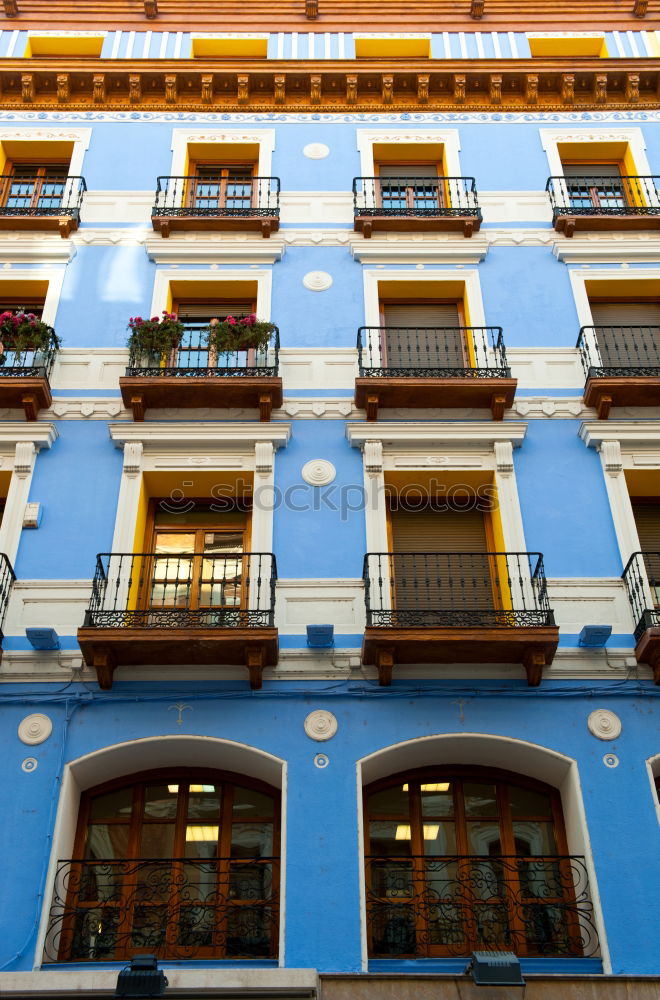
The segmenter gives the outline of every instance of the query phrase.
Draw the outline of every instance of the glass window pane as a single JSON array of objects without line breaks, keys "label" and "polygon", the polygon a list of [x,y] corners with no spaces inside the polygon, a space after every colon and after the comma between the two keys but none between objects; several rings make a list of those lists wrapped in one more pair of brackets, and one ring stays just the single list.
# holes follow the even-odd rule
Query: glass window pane
[{"label": "glass window pane", "polygon": [[451,822],[436,822],[427,820],[423,824],[424,855],[443,856],[456,854],[456,844],[455,825]]},{"label": "glass window pane", "polygon": [[465,810],[467,816],[471,816],[494,817],[498,815],[498,811],[495,785],[482,783],[465,782],[463,788],[464,788]]},{"label": "glass window pane", "polygon": [[123,818],[129,821],[131,813],[133,796],[133,789],[130,787],[116,790],[93,798],[90,804],[90,821],[102,819]]},{"label": "glass window pane", "polygon": [[166,859],[172,858],[174,842],[174,824],[149,823],[142,826],[139,851],[139,857],[143,858]]},{"label": "glass window pane", "polygon": [[503,854],[500,836],[499,824],[490,822],[477,822],[467,822],[468,846],[469,854],[484,856],[498,856]]},{"label": "glass window pane", "polygon": [[447,781],[440,781],[436,782],[425,782],[420,785],[421,793],[422,815],[427,816],[452,816],[454,811],[453,798],[453,791],[451,783]]},{"label": "glass window pane", "polygon": [[517,854],[521,856],[533,856],[556,855],[557,850],[553,827],[552,823],[546,822],[524,821],[513,821],[513,831]]},{"label": "glass window pane", "polygon": [[232,829],[231,858],[246,858],[269,857],[273,856],[273,825],[269,823],[245,823],[233,822]]},{"label": "glass window pane", "polygon": [[160,784],[147,786],[145,790],[144,816],[156,819],[172,819],[176,818],[179,784]]},{"label": "glass window pane", "polygon": [[274,800],[269,796],[252,789],[239,787],[237,786],[234,790],[233,812],[235,817],[240,818],[252,818],[257,816],[267,818],[272,818],[274,814]]},{"label": "glass window pane", "polygon": [[128,850],[129,828],[128,824],[95,824],[88,828],[84,855],[85,859],[122,859],[127,857]]},{"label": "glass window pane", "polygon": [[511,785],[508,790],[512,817],[537,817],[552,818],[552,809],[550,795],[538,791]]},{"label": "glass window pane", "polygon": [[398,815],[406,817],[409,815],[409,787],[407,783],[396,785],[373,794],[369,797],[368,804],[370,815]]},{"label": "glass window pane", "polygon": [[191,783],[189,787],[188,815],[189,819],[201,819],[207,821],[213,820],[217,821],[220,817],[221,786],[216,786],[212,784],[197,784]]},{"label": "glass window pane", "polygon": [[218,857],[219,825],[211,823],[191,823],[186,826],[185,843],[185,857],[190,858],[206,859]]},{"label": "glass window pane", "polygon": [[370,845],[370,851],[371,855],[392,856],[410,856],[412,852],[412,845],[411,828],[408,822],[402,822],[378,820],[372,820],[369,825]]}]

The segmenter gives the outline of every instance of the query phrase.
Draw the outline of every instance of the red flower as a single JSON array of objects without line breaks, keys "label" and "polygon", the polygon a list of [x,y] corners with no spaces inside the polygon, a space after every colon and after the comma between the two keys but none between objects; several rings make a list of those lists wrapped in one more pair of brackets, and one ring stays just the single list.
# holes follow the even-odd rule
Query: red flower
[{"label": "red flower", "polygon": [[232,326],[236,325],[236,319],[232,316],[227,316],[226,318],[226,322],[230,325]]}]

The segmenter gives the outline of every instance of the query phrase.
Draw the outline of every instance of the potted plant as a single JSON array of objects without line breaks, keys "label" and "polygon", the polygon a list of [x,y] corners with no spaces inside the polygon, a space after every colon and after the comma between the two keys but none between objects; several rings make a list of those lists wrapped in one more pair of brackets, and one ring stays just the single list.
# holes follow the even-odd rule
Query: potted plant
[{"label": "potted plant", "polygon": [[223,353],[234,352],[244,350],[267,349],[271,335],[276,328],[274,323],[258,319],[254,313],[246,316],[227,316],[224,320],[212,319],[209,326],[209,351],[215,353]]},{"label": "potted plant", "polygon": [[178,319],[177,315],[163,310],[162,318],[156,316],[146,320],[139,316],[130,318],[128,325],[130,333],[127,343],[133,364],[141,359],[160,365],[168,360],[180,345],[184,331],[184,326]]},{"label": "potted plant", "polygon": [[58,349],[61,343],[52,327],[35,314],[21,308],[14,310],[6,310],[0,314],[0,364],[5,364],[8,351],[19,356],[32,352],[36,354]]}]

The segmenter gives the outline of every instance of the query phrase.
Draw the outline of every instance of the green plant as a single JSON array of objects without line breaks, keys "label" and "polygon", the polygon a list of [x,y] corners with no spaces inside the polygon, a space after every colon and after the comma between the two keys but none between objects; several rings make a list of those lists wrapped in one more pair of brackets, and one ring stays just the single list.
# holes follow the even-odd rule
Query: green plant
[{"label": "green plant", "polygon": [[223,320],[211,320],[209,327],[209,349],[218,353],[224,353],[250,349],[264,349],[268,347],[271,335],[276,328],[274,323],[257,319],[255,314],[240,317],[228,316]]},{"label": "green plant", "polygon": [[59,349],[61,342],[52,327],[35,314],[20,308],[14,311],[6,310],[0,314],[0,364],[5,364],[7,351],[20,355],[29,352],[46,352]]},{"label": "green plant", "polygon": [[154,359],[158,361],[169,356],[171,352],[179,346],[184,332],[184,326],[174,313],[170,313],[164,310],[161,318],[156,316],[146,320],[139,316],[130,318],[128,325],[130,333],[127,343],[132,358],[145,358]]}]

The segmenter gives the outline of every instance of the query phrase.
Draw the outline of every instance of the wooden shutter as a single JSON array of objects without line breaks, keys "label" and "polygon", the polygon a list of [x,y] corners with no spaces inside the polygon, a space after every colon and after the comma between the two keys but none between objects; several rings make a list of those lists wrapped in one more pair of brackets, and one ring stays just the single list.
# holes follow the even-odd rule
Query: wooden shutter
[{"label": "wooden shutter", "polygon": [[[592,302],[590,306],[603,367],[612,367],[630,365],[631,367],[660,366],[660,302]],[[635,327],[638,329],[621,332],[619,327]]]},{"label": "wooden shutter", "polygon": [[388,304],[383,305],[385,353],[388,368],[463,368],[468,365],[463,334],[459,328],[460,323],[457,303],[433,304]]},{"label": "wooden shutter", "polygon": [[395,604],[398,608],[439,609],[452,610],[493,608],[492,571],[495,567],[493,559],[485,554],[488,550],[483,513],[478,510],[416,511],[397,509],[391,512],[391,524],[393,545],[394,589]]}]

